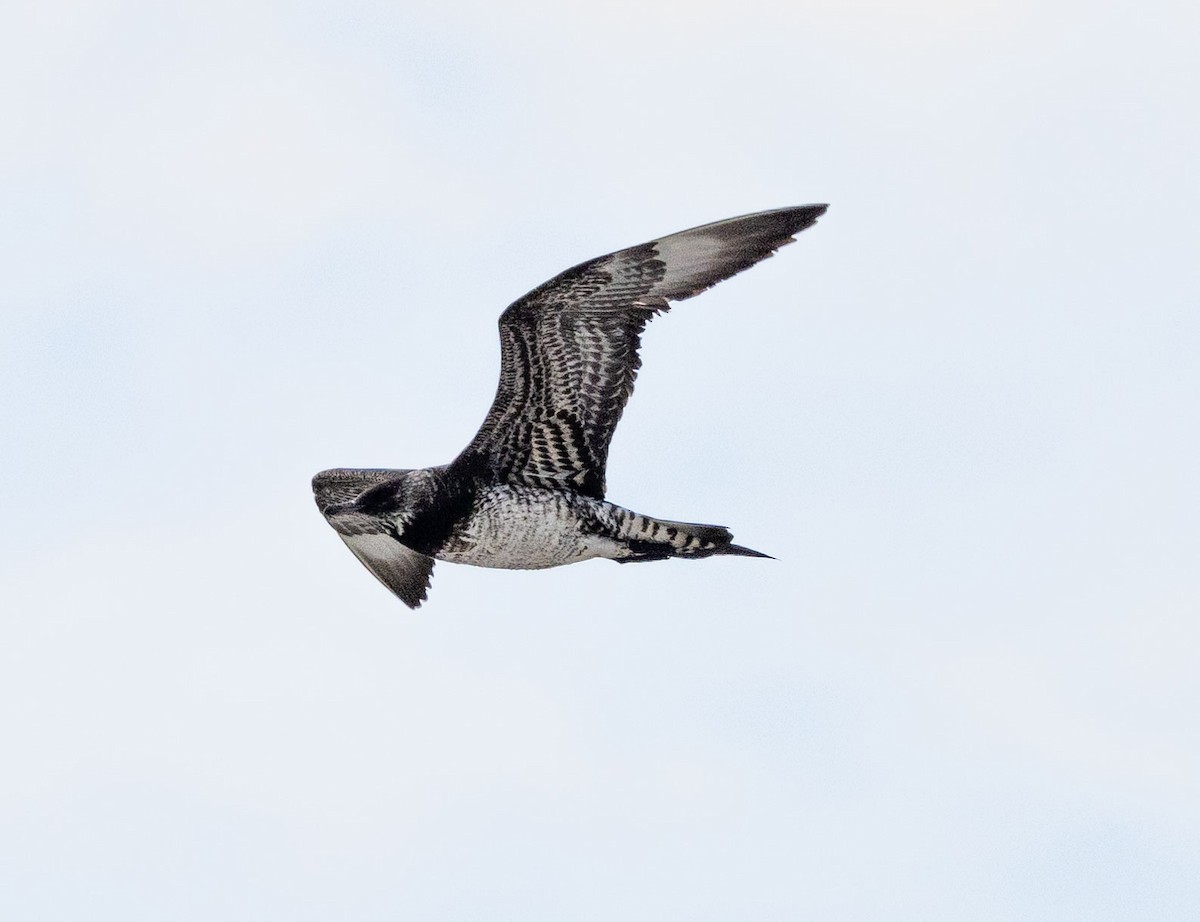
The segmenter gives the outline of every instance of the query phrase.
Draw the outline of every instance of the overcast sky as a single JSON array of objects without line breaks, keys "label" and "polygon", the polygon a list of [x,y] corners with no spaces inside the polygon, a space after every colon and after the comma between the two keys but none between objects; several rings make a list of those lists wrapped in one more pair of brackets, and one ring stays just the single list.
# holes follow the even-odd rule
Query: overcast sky
[{"label": "overcast sky", "polygon": [[[101,3],[17,3],[0,34],[0,639],[0,917],[33,920],[1055,920],[1193,920],[1200,917],[1200,271],[1200,16],[1194,3],[914,2],[305,3]],[[653,516],[730,525],[740,542],[777,556],[617,567],[605,560],[533,574],[438,565],[427,606],[411,613],[363,571],[311,504],[309,477],[323,467],[443,464],[470,439],[491,401],[500,360],[494,320],[507,303],[572,263],[675,230],[753,210],[829,201],[826,218],[771,260],[654,321],[643,340],[644,371],[610,453],[609,499]]]}]

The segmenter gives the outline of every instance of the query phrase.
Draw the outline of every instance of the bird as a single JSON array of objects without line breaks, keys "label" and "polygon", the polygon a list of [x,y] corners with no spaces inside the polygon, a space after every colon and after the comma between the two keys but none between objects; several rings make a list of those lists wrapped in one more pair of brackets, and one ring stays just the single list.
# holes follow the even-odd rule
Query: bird
[{"label": "bird", "polygon": [[623,563],[721,555],[770,556],[733,543],[733,534],[722,526],[662,520],[607,502],[605,478],[610,441],[631,394],[640,364],[640,335],[652,317],[763,260],[815,223],[829,206],[816,204],[763,211],[703,225],[595,258],[564,271],[512,303],[500,316],[501,368],[497,392],[482,425],[469,444],[448,464],[420,469],[336,468],[317,473],[311,482],[318,509],[359,561],[400,600],[414,610],[426,601],[435,561],[508,569],[543,569],[600,557]]}]

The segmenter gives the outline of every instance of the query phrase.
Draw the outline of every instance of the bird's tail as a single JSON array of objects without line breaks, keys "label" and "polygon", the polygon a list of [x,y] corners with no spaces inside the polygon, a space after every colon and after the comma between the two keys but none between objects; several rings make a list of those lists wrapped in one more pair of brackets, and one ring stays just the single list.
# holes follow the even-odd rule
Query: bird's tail
[{"label": "bird's tail", "polygon": [[769,555],[732,543],[733,534],[723,526],[662,520],[628,512],[620,536],[629,549],[630,556],[618,558],[618,562],[631,562],[666,559],[671,557],[700,558],[716,555],[728,555],[769,558]]}]

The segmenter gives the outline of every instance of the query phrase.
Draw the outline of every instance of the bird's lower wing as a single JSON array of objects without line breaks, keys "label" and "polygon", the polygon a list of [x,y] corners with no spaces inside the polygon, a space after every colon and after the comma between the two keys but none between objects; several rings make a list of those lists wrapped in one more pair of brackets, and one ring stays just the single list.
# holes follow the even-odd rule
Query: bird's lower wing
[{"label": "bird's lower wing", "polygon": [[434,559],[418,553],[406,547],[390,535],[382,531],[362,534],[348,534],[338,531],[339,535],[347,546],[372,574],[402,601],[411,608],[416,609],[425,601],[431,581]]}]

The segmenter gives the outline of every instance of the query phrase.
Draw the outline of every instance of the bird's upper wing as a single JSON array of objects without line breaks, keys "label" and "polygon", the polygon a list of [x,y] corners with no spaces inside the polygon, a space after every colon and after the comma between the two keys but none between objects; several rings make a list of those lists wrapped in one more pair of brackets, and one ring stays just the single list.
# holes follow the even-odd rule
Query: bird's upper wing
[{"label": "bird's upper wing", "polygon": [[712,223],[587,261],[558,275],[512,304],[500,317],[501,367],[498,392],[479,432],[454,464],[507,479],[538,486],[568,486],[588,496],[604,498],[606,460],[612,436],[633,388],[639,363],[640,334],[652,316],[669,308],[669,302],[689,298],[764,259],[816,221],[828,206],[810,205],[763,212]]}]

